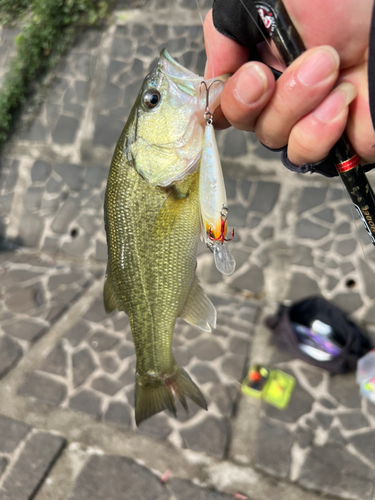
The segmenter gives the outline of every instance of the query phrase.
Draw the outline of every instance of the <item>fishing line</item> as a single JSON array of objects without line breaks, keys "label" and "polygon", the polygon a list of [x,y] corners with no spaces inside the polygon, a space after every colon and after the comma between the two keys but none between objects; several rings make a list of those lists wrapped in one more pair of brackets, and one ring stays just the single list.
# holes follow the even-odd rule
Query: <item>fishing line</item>
[{"label": "fishing line", "polygon": [[[207,60],[209,60],[211,68],[211,78],[214,78],[214,74],[212,57],[211,56],[207,50],[206,49],[206,54]],[[204,27],[204,22],[201,10],[199,4],[199,0],[196,0],[196,3],[198,11],[199,16],[201,21],[202,27],[203,29]],[[204,33],[204,28],[203,30],[203,35]]]},{"label": "fishing line", "polygon": [[276,52],[274,51],[272,46],[268,39],[267,38],[258,25],[258,23],[244,2],[244,0],[239,0],[245,10],[252,20],[258,30],[266,43],[266,44],[271,55],[275,57],[282,68],[286,67],[285,66],[285,63],[281,58],[275,46]]}]

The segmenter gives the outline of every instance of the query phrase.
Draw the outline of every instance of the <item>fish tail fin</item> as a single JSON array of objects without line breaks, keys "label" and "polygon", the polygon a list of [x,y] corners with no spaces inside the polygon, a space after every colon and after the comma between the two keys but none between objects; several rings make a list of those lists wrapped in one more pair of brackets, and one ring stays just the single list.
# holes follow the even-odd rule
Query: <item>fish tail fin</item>
[{"label": "fish tail fin", "polygon": [[177,396],[185,410],[188,411],[188,407],[186,401],[186,396],[189,396],[193,401],[207,411],[207,404],[203,394],[184,369],[175,364],[175,368],[173,372],[165,376],[143,375],[137,375],[136,379],[135,402],[135,418],[137,426],[144,420],[148,419],[153,415],[167,409],[176,416],[177,414],[175,403],[174,395]]}]

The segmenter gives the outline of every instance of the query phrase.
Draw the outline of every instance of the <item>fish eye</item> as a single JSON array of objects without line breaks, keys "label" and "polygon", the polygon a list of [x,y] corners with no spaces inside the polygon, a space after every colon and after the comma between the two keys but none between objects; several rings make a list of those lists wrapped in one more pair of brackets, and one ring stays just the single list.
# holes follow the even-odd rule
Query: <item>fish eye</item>
[{"label": "fish eye", "polygon": [[161,97],[160,92],[156,89],[149,89],[144,93],[143,98],[143,103],[146,108],[151,109],[155,108],[160,102],[161,101]]}]

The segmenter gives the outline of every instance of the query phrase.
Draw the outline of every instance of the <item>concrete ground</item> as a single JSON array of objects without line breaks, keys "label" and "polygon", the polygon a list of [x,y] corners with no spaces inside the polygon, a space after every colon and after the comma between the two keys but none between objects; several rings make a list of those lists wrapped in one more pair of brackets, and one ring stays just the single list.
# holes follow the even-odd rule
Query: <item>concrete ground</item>
[{"label": "concrete ground", "polygon": [[[354,374],[332,377],[275,349],[263,319],[276,311],[278,305],[319,293],[349,313],[373,336],[375,321],[374,251],[338,180],[292,174],[281,166],[277,155],[265,150],[251,134],[230,129],[217,134],[226,179],[230,225],[235,227],[236,235],[231,245],[238,266],[233,276],[223,278],[215,269],[211,253],[200,244],[198,255],[198,276],[218,311],[218,328],[210,335],[178,321],[174,338],[175,356],[197,382],[209,400],[208,413],[191,404],[189,416],[180,407],[177,419],[164,412],[135,427],[133,411],[134,353],[128,321],[124,313],[105,314],[101,300],[106,254],[102,204],[108,170],[114,147],[143,79],[164,47],[188,68],[202,75],[205,62],[202,28],[194,0],[182,0],[173,3],[154,0],[140,4],[121,2],[106,27],[84,31],[56,70],[44,101],[30,125],[16,132],[2,154],[0,176],[0,498],[6,500],[74,500],[163,499],[176,500],[233,498],[311,500],[327,495],[339,498],[370,500],[375,498],[375,407],[360,397]],[[293,374],[298,381],[290,404],[285,412],[240,395],[239,387],[251,362],[271,363]],[[1,30],[0,55],[4,68],[12,55],[14,31]],[[161,481],[166,470],[172,474],[166,482]]]}]

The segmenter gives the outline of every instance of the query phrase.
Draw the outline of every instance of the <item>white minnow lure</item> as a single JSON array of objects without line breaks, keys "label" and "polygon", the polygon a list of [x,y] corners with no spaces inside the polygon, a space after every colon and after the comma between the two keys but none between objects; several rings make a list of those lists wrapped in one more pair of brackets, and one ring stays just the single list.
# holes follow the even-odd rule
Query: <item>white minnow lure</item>
[{"label": "white minnow lure", "polygon": [[[214,254],[214,259],[216,267],[222,274],[229,275],[233,273],[236,265],[235,261],[226,244],[227,224],[228,208],[223,174],[212,121],[212,115],[209,110],[208,106],[209,96],[209,88],[205,82],[201,82],[206,86],[206,98],[207,104],[205,114],[206,125],[204,133],[202,155],[200,164],[199,185],[199,198],[202,228],[202,237],[207,245]],[[231,239],[234,235],[233,229]]]}]

